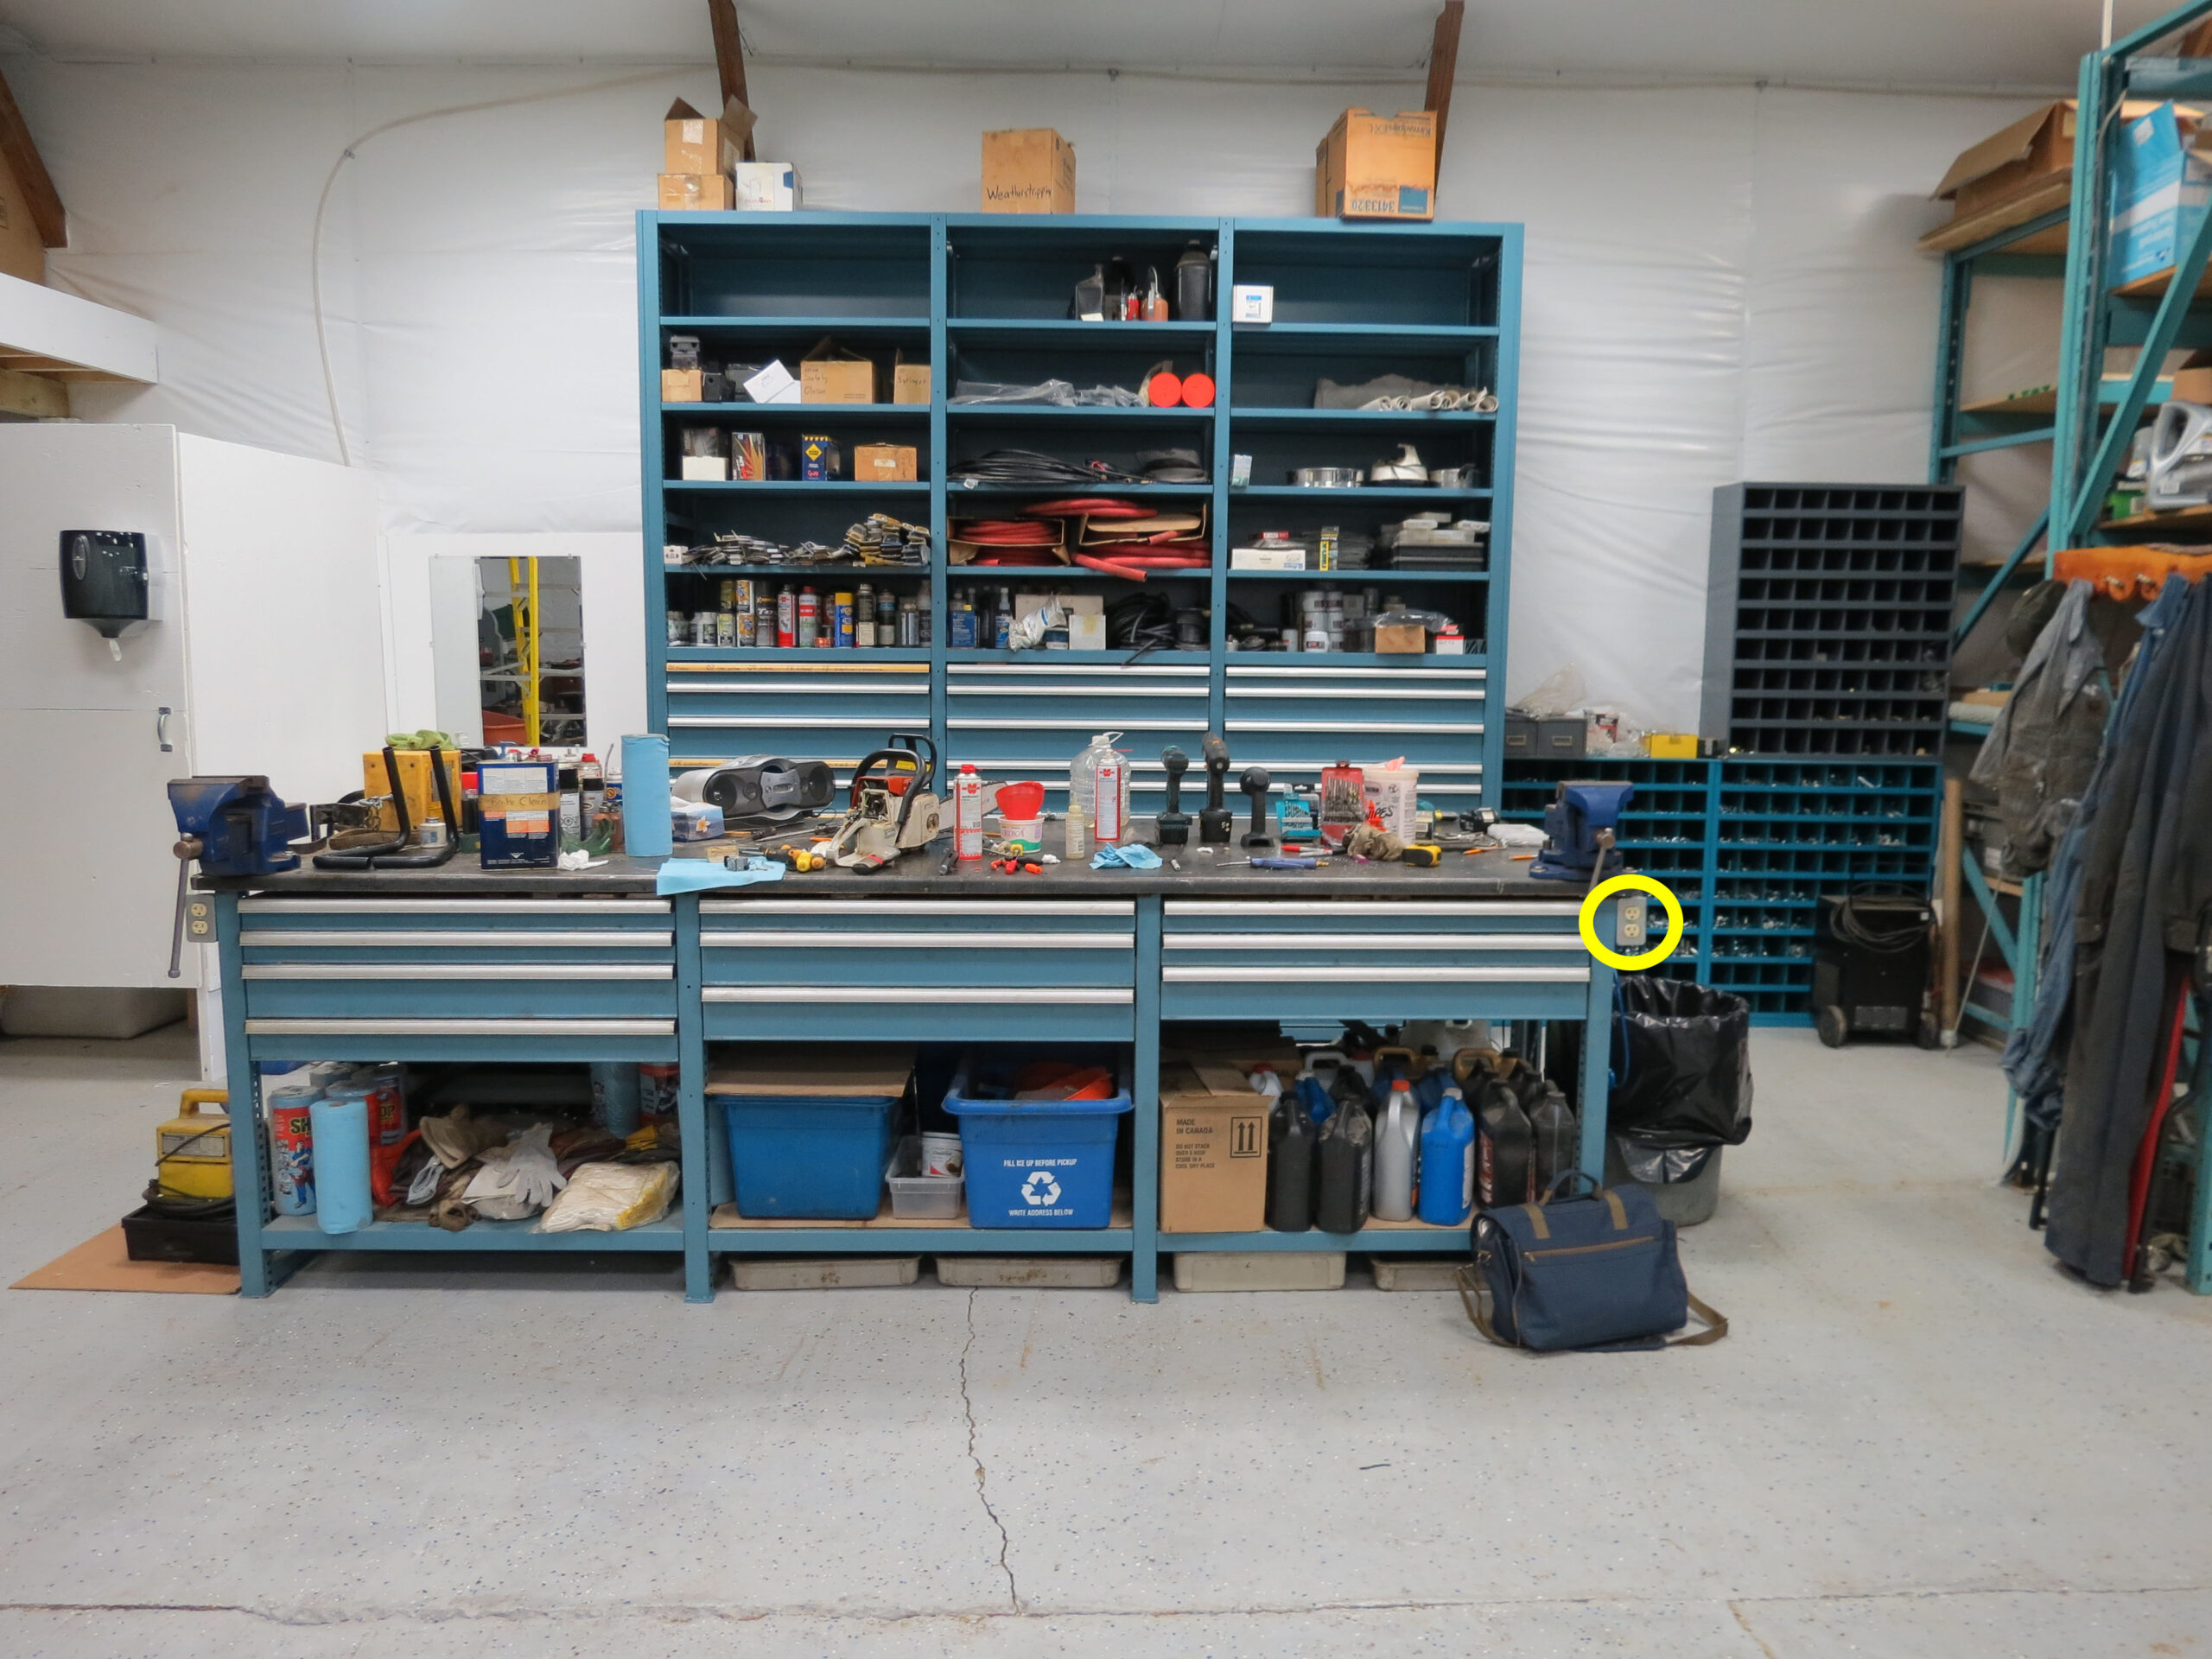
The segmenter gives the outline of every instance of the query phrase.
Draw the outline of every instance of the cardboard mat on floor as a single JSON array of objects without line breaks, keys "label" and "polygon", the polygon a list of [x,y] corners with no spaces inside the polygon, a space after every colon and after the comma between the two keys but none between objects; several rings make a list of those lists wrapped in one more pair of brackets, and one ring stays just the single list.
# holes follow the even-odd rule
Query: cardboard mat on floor
[{"label": "cardboard mat on floor", "polygon": [[25,1289],[147,1292],[196,1294],[234,1294],[240,1289],[240,1270],[233,1265],[139,1262],[129,1260],[124,1232],[119,1224],[16,1281],[11,1288]]}]

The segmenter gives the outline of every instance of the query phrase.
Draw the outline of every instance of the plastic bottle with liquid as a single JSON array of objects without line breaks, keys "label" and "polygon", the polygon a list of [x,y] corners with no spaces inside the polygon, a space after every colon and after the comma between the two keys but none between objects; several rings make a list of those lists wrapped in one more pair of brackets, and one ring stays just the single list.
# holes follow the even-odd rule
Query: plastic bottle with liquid
[{"label": "plastic bottle with liquid", "polygon": [[1318,1134],[1335,1109],[1335,1104],[1325,1086],[1314,1071],[1308,1070],[1300,1072],[1295,1080],[1295,1094],[1305,1103],[1313,1132]]},{"label": "plastic bottle with liquid", "polygon": [[1316,1130],[1299,1094],[1279,1097],[1270,1113],[1266,1223],[1270,1230],[1295,1232],[1310,1230],[1314,1217],[1314,1154]]},{"label": "plastic bottle with liquid", "polygon": [[980,861],[983,855],[983,825],[984,810],[982,781],[972,763],[963,764],[954,781],[956,853],[958,861]]},{"label": "plastic bottle with liquid", "polygon": [[1532,1200],[1533,1130],[1511,1085],[1494,1077],[1484,1084],[1478,1121],[1478,1199],[1484,1208],[1501,1208]]},{"label": "plastic bottle with liquid", "polygon": [[1475,1178],[1475,1122],[1458,1084],[1447,1085],[1439,1103],[1425,1116],[1421,1133],[1420,1181],[1417,1211],[1420,1219],[1434,1224],[1456,1225],[1466,1222],[1472,1209]]},{"label": "plastic bottle with liquid", "polygon": [[1381,1219],[1400,1221],[1411,1219],[1419,1147],[1420,1113],[1409,1081],[1401,1077],[1392,1081],[1387,1097],[1375,1121],[1372,1214]]},{"label": "plastic bottle with liquid", "polygon": [[1375,1133],[1373,1122],[1363,1104],[1342,1099],[1314,1144],[1319,1175],[1316,1210],[1317,1225],[1328,1233],[1357,1232],[1368,1220],[1373,1172]]},{"label": "plastic bottle with liquid", "polygon": [[[1096,734],[1072,760],[1070,772],[1070,810],[1080,810],[1094,844],[1103,847],[1117,843],[1122,839],[1128,809],[1128,779],[1127,765],[1113,747],[1113,740],[1122,734],[1116,731]],[[1103,766],[1114,787],[1104,814],[1100,810],[1098,782]]]},{"label": "plastic bottle with liquid", "polygon": [[1532,1131],[1535,1191],[1539,1198],[1549,1194],[1556,1178],[1579,1167],[1580,1133],[1578,1119],[1558,1085],[1546,1081],[1541,1100],[1528,1112]]}]

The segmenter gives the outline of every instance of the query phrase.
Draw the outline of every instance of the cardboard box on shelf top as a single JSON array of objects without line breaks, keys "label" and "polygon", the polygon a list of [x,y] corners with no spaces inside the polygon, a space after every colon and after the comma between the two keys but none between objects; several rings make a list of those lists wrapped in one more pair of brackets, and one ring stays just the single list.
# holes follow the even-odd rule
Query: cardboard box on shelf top
[{"label": "cardboard box on shelf top", "polygon": [[[1953,203],[1953,218],[1919,238],[1924,251],[1937,251],[1959,247],[2066,206],[2069,199],[2076,126],[2076,101],[2067,99],[2050,102],[1959,154],[1930,197]],[[2063,250],[2065,230],[2060,226],[2039,234],[2037,245],[2023,251],[2050,251]],[[2133,122],[2158,106],[2154,100],[2133,100],[2124,105],[2123,120]]]},{"label": "cardboard box on shelf top", "polygon": [[824,339],[808,352],[800,365],[801,402],[808,404],[870,404],[875,402],[875,366],[871,359]]},{"label": "cardboard box on shelf top", "polygon": [[1435,113],[1424,111],[1380,116],[1361,108],[1346,109],[1316,149],[1315,215],[1358,219],[1433,219],[1437,168]]},{"label": "cardboard box on shelf top", "polygon": [[982,207],[988,212],[1072,213],[1075,209],[1076,161],[1074,148],[1053,129],[987,130],[982,136]]},{"label": "cardboard box on shelf top", "polygon": [[754,114],[737,99],[728,99],[719,118],[708,118],[680,98],[672,104],[664,118],[664,173],[671,175],[730,175],[743,159],[744,144],[754,124]]},{"label": "cardboard box on shelf top", "polygon": [[720,174],[664,174],[658,175],[658,206],[661,211],[729,211],[734,204],[732,180]]},{"label": "cardboard box on shelf top", "polygon": [[2171,269],[2212,200],[2212,130],[2202,127],[2196,113],[2168,102],[2157,105],[2126,125],[2113,150],[2113,201],[2107,280],[2113,288],[2134,283]]}]

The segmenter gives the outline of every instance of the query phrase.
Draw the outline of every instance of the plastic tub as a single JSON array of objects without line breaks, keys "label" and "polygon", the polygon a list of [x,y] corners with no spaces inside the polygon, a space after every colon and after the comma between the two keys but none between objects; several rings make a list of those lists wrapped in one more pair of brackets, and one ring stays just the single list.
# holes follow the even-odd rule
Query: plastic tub
[{"label": "plastic tub", "polygon": [[901,1138],[885,1177],[891,1194],[893,1217],[900,1219],[957,1219],[961,1213],[963,1181],[960,1175],[931,1176],[921,1173],[921,1147],[919,1136],[907,1135]]},{"label": "plastic tub", "polygon": [[748,1218],[874,1219],[880,1211],[885,1169],[890,1156],[897,1096],[763,1096],[723,1099],[739,1214]]},{"label": "plastic tub", "polygon": [[[969,1218],[976,1228],[1101,1229],[1109,1226],[1115,1156],[1121,1118],[1133,1105],[1116,1057],[1096,1052],[1013,1052],[965,1054],[944,1101],[944,1110],[961,1118]],[[1113,1069],[1121,1092],[1104,1099],[1042,1102],[988,1098],[976,1091],[1007,1086],[1025,1065],[1046,1058],[1106,1065]]]}]

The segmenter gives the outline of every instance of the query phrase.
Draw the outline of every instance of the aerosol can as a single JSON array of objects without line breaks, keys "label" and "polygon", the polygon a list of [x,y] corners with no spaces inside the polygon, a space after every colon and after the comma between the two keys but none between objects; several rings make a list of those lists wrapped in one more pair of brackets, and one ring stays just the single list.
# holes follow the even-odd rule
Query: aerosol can
[{"label": "aerosol can", "polygon": [[1400,1077],[1391,1082],[1389,1096],[1376,1121],[1373,1165],[1372,1213],[1376,1218],[1398,1221],[1411,1219],[1419,1136],[1419,1113],[1409,1081]]},{"label": "aerosol can", "polygon": [[957,857],[962,861],[980,861],[983,855],[983,782],[972,764],[963,764],[953,784]]}]

